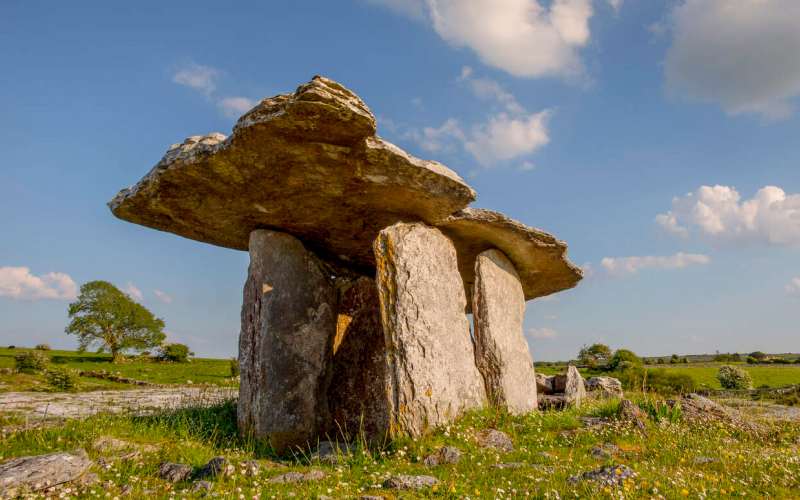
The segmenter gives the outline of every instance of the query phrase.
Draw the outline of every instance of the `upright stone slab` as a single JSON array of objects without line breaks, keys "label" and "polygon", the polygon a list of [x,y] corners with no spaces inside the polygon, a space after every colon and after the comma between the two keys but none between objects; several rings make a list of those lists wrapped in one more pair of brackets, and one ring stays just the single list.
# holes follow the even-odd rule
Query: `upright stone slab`
[{"label": "upright stone slab", "polygon": [[386,359],[386,346],[380,315],[380,308],[375,279],[360,277],[354,280],[348,280],[340,287],[337,332],[333,348],[332,377],[328,393],[331,417],[327,432],[331,438],[353,438],[364,433],[369,439],[382,440],[389,430],[389,380]]},{"label": "upright stone slab", "polygon": [[244,295],[239,351],[241,378],[237,417],[240,430],[268,440],[279,453],[293,446],[304,446],[313,440],[327,419],[326,378],[336,326],[336,292],[325,265],[298,240],[288,234],[266,230],[256,230],[251,233],[249,242],[250,264]]},{"label": "upright stone slab", "polygon": [[438,230],[420,223],[398,223],[381,231],[374,245],[377,274],[376,280],[381,304],[381,316],[386,342],[390,387],[391,434],[419,436],[428,429],[450,421],[464,410],[481,406],[487,401],[483,382],[475,366],[473,346],[465,313],[466,300],[462,281],[457,268],[456,253],[451,241]]},{"label": "upright stone slab", "polygon": [[494,248],[478,254],[475,265],[475,285],[473,293],[473,305],[474,329],[477,367],[483,377],[490,403],[507,408],[512,413],[519,414],[529,412],[537,408],[537,388],[533,363],[523,333],[525,302],[522,286],[514,266],[503,253]]}]

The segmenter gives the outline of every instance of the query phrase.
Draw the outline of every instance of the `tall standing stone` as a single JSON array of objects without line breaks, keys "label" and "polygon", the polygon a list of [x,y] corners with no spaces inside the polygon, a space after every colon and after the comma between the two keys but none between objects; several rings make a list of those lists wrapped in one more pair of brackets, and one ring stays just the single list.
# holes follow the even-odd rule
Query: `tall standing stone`
[{"label": "tall standing stone", "polygon": [[371,439],[380,440],[385,437],[389,427],[389,381],[386,357],[386,345],[381,321],[378,294],[374,278],[360,277],[345,283],[340,289],[338,314],[337,333],[333,348],[332,375],[328,396],[332,421],[328,427],[329,438],[352,438],[362,434]]},{"label": "tall standing stone", "polygon": [[241,372],[240,396],[238,403],[238,422],[240,430],[268,440],[279,453],[293,446],[304,446],[314,439],[327,418],[326,379],[336,324],[336,291],[325,265],[298,240],[288,234],[266,230],[256,230],[251,233],[249,243],[250,265],[245,286],[239,349],[239,361]]},{"label": "tall standing stone", "polygon": [[512,263],[503,253],[494,248],[478,254],[475,265],[475,285],[473,293],[473,311],[477,366],[483,377],[490,402],[495,405],[505,407],[511,412],[517,414],[529,412],[537,408],[537,389],[534,368],[527,343],[523,335],[525,300],[519,277]]},{"label": "tall standing stone", "polygon": [[486,399],[483,382],[474,362],[474,350],[465,313],[466,299],[462,281],[457,268],[456,253],[451,241],[438,230],[420,223],[397,223],[381,231],[374,244],[375,259],[377,264],[377,281],[386,344],[390,386],[391,433],[417,436],[431,428],[450,421],[464,410],[482,406]]}]

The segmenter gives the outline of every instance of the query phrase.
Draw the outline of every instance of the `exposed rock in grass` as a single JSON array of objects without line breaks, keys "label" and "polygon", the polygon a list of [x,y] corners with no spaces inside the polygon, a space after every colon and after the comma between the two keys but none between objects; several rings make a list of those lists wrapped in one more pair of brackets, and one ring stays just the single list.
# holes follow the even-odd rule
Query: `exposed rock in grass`
[{"label": "exposed rock in grass", "polygon": [[613,444],[609,443],[605,443],[603,444],[594,446],[589,452],[594,458],[603,459],[609,458],[613,455],[619,452],[619,447]]},{"label": "exposed rock in grass", "polygon": [[693,459],[693,463],[699,465],[701,465],[711,463],[718,462],[718,460],[714,458],[705,456],[698,456]]},{"label": "exposed rock in grass", "polygon": [[458,463],[461,458],[462,452],[458,448],[450,446],[445,446],[424,458],[424,464],[430,467],[446,464],[451,464]]},{"label": "exposed rock in grass", "polygon": [[619,398],[623,397],[623,391],[621,382],[617,379],[612,377],[603,377],[592,377],[585,380],[585,388],[592,396],[604,398]]},{"label": "exposed rock in grass", "polygon": [[350,455],[351,451],[355,446],[351,444],[327,441],[321,441],[319,444],[318,449],[311,457],[312,460],[317,460],[323,463],[334,465],[343,460],[346,456]]},{"label": "exposed rock in grass", "polygon": [[18,492],[26,491],[38,491],[53,486],[72,481],[83,475],[92,464],[85,451],[81,449],[70,453],[62,452],[16,458],[0,464],[0,498],[11,498],[17,496]]},{"label": "exposed rock in grass", "polygon": [[[246,460],[240,463],[240,467],[243,471],[243,475],[250,477],[254,477],[258,475],[261,469],[261,465],[259,461],[255,460]],[[278,465],[283,465],[281,464],[275,464]]]},{"label": "exposed rock in grass", "polygon": [[604,486],[619,486],[623,484],[626,479],[631,479],[636,477],[637,473],[625,465],[614,465],[612,466],[607,466],[570,477],[569,482],[574,483],[578,483],[582,481],[592,481],[597,482]]},{"label": "exposed rock in grass", "polygon": [[666,403],[673,407],[676,404],[680,404],[682,416],[686,419],[698,423],[705,423],[711,421],[721,422],[748,432],[759,433],[764,431],[763,427],[753,422],[748,421],[742,413],[735,409],[723,406],[705,397],[695,394],[690,394],[682,397],[679,401],[669,401]]},{"label": "exposed rock in grass", "polygon": [[268,482],[275,484],[294,483],[320,480],[325,478],[326,474],[322,471],[318,470],[312,470],[305,473],[294,471],[283,474],[270,478]]},{"label": "exposed rock in grass", "polygon": [[219,456],[213,458],[206,464],[198,470],[196,477],[203,479],[211,478],[215,478],[219,476],[226,477],[233,475],[236,470],[233,464],[231,464],[225,457]]},{"label": "exposed rock in grass", "polygon": [[205,480],[200,480],[193,483],[192,492],[197,493],[202,493],[210,491],[213,487],[213,483]]},{"label": "exposed rock in grass", "polygon": [[159,471],[158,473],[159,477],[169,482],[174,483],[187,480],[191,475],[193,470],[191,466],[184,464],[164,462],[159,465]]},{"label": "exposed rock in grass", "polygon": [[527,466],[527,464],[519,462],[511,462],[507,463],[501,463],[493,464],[492,467],[498,469],[516,469],[523,468]]},{"label": "exposed rock in grass", "polygon": [[412,490],[419,490],[434,486],[440,482],[435,477],[424,475],[407,475],[399,474],[391,477],[384,481],[383,486],[385,488],[391,489]]},{"label": "exposed rock in grass", "polygon": [[625,399],[620,402],[618,413],[620,419],[633,425],[644,432],[646,428],[645,423],[647,417],[637,405],[629,400]]},{"label": "exposed rock in grass", "polygon": [[478,445],[483,448],[491,448],[505,452],[510,452],[514,450],[514,446],[510,437],[504,432],[494,429],[486,429],[479,432],[476,436]]}]

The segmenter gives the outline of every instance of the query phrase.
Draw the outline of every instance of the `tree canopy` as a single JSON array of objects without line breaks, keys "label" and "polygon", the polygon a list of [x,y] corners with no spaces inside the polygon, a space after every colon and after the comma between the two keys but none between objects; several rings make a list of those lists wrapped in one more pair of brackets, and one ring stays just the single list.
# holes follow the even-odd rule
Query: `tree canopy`
[{"label": "tree canopy", "polygon": [[579,351],[578,358],[579,363],[593,368],[607,363],[611,357],[612,353],[611,349],[605,344],[596,343],[590,346],[585,346]]},{"label": "tree canopy", "polygon": [[161,345],[165,338],[163,320],[156,317],[146,308],[132,299],[113,285],[105,281],[90,281],[81,286],[79,296],[76,301],[70,304],[68,312],[71,321],[65,330],[67,334],[77,335],[81,351],[95,346],[110,351],[115,362],[119,360],[125,350],[143,350]]}]

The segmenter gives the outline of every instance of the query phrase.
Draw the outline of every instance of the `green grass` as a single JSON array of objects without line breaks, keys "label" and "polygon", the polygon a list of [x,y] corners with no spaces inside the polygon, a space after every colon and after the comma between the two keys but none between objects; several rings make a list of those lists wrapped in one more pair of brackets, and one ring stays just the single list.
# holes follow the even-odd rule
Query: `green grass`
[{"label": "green grass", "polygon": [[[61,350],[44,351],[51,359],[52,364],[84,371],[109,371],[124,377],[160,384],[197,384],[232,385],[229,360],[195,358],[190,363],[162,363],[133,357],[123,363],[112,364],[110,355]],[[41,374],[30,375],[14,373],[12,374],[0,374],[0,391],[36,391],[49,390]],[[80,377],[79,390],[121,389],[137,387],[94,378]],[[9,349],[0,347],[0,368],[14,368],[14,355],[26,350],[22,348]]]},{"label": "green grass", "polygon": [[[76,497],[119,496],[125,484],[132,486],[131,498],[192,497],[191,484],[183,482],[173,486],[157,478],[157,465],[165,459],[198,467],[214,456],[224,455],[235,464],[254,457],[264,459],[262,472],[254,478],[239,474],[215,481],[213,492],[221,498],[254,498],[318,497],[355,498],[363,494],[385,495],[389,498],[522,498],[530,495],[535,498],[654,498],[727,498],[731,496],[794,498],[800,486],[800,458],[797,453],[800,433],[797,423],[774,427],[763,437],[715,424],[693,425],[680,420],[649,421],[646,435],[618,422],[599,428],[582,428],[579,416],[610,416],[616,413],[616,401],[588,404],[583,409],[512,416],[487,410],[468,414],[453,424],[419,440],[403,439],[383,449],[361,449],[337,466],[310,464],[303,458],[281,460],[289,469],[267,467],[280,458],[268,455],[252,441],[238,437],[235,428],[235,409],[230,403],[207,409],[184,410],[149,417],[99,416],[82,421],[70,421],[58,427],[0,434],[0,454],[4,458],[84,447],[95,460],[100,456],[90,446],[99,436],[113,436],[136,443],[155,445],[156,450],[131,461],[119,461],[107,468],[94,467],[104,484],[71,491]],[[571,483],[568,477],[609,464],[626,464],[639,475],[616,489],[608,489],[591,482]],[[440,480],[438,487],[420,492],[387,492],[377,487],[390,473],[429,474]],[[515,442],[515,450],[508,454],[477,448],[474,437],[479,430],[491,427],[507,432]],[[421,463],[422,457],[443,445],[457,446],[465,454],[458,464],[430,468]],[[325,471],[327,478],[312,483],[280,485],[268,483],[269,478],[289,470],[308,471],[311,467]],[[610,458],[594,458],[588,450],[602,443],[615,443],[620,451]],[[527,466],[517,469],[496,469],[494,463],[522,462]],[[711,458],[710,463],[695,463],[698,456]],[[649,401],[638,398],[645,407],[658,406]]]},{"label": "green grass", "polygon": [[766,386],[771,387],[779,387],[796,384],[800,384],[800,365],[750,365],[743,363],[703,363],[701,364],[675,365],[664,364],[648,365],[648,368],[660,368],[681,373],[686,373],[693,377],[699,386],[704,386],[714,389],[720,389],[721,387],[716,377],[719,368],[726,364],[734,364],[746,370],[752,378],[754,387]]}]

